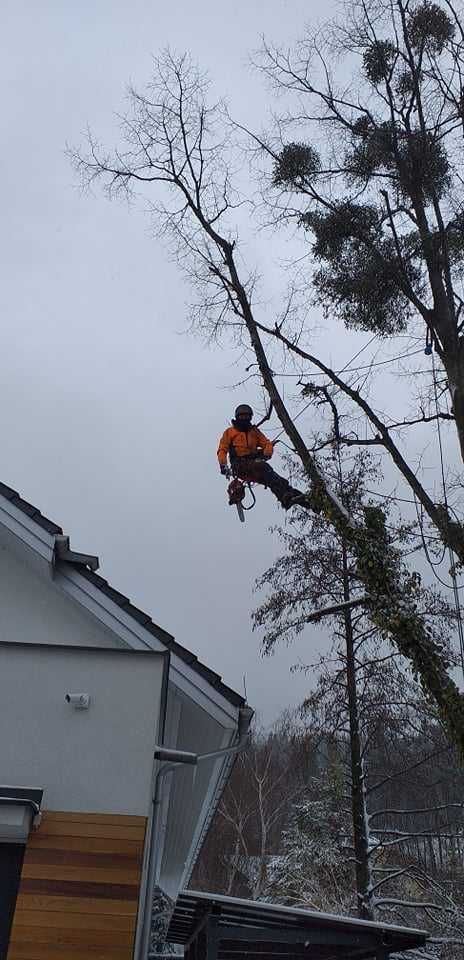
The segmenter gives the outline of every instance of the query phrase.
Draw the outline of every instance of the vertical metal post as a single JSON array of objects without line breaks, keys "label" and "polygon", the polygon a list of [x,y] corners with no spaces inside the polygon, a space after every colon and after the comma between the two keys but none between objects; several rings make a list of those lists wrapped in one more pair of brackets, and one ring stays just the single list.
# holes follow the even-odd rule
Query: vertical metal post
[{"label": "vertical metal post", "polygon": [[195,938],[190,945],[187,955],[187,960],[197,960],[197,949],[198,939],[196,936]]},{"label": "vertical metal post", "polygon": [[219,941],[218,921],[215,918],[209,917],[206,926],[206,956],[205,960],[217,960]]},{"label": "vertical metal post", "polygon": [[206,960],[207,949],[206,925],[201,928],[195,939],[194,944],[194,960]]}]

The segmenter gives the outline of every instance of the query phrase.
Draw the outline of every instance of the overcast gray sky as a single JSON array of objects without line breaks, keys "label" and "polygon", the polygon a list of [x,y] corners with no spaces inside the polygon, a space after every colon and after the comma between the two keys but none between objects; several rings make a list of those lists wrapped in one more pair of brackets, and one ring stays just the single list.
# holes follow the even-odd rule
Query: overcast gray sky
[{"label": "overcast gray sky", "polygon": [[[99,553],[102,574],[241,692],[245,675],[249,700],[266,722],[301,699],[309,681],[288,671],[295,658],[311,659],[319,637],[316,630],[266,661],[259,656],[259,638],[250,631],[253,580],[274,558],[277,546],[267,527],[282,517],[268,492],[259,493],[257,506],[243,527],[227,505],[215,458],[216,441],[243,395],[223,389],[243,375],[232,352],[208,349],[185,335],[187,290],[161,243],[150,238],[148,223],[140,212],[108,201],[100,194],[82,197],[64,152],[65,142],[82,143],[88,123],[102,141],[117,142],[116,112],[123,108],[124,88],[129,80],[142,87],[150,74],[151,55],[167,45],[178,51],[189,50],[214,80],[215,92],[229,97],[235,115],[259,127],[269,94],[247,67],[248,52],[258,46],[261,33],[282,41],[298,36],[309,18],[328,13],[331,4],[292,0],[228,4],[204,0],[166,4],[153,0],[70,2],[7,0],[2,5],[3,152],[1,181],[3,222],[2,241],[2,463],[0,477],[64,527],[75,548]],[[348,359],[352,340],[339,337],[339,360]],[[254,401],[251,387],[244,398]]]}]

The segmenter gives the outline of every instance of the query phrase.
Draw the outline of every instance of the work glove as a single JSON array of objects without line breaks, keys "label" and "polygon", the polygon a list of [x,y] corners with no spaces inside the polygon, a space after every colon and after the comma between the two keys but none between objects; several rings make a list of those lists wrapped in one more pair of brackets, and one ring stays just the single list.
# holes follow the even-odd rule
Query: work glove
[{"label": "work glove", "polygon": [[222,464],[221,466],[220,464],[220,470],[221,474],[227,477],[229,477],[230,473],[228,466],[226,464]]}]

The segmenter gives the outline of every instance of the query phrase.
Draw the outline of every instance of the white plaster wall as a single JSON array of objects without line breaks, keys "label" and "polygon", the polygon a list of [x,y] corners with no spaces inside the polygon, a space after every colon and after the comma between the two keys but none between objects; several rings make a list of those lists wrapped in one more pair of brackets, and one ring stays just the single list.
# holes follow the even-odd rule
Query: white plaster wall
[{"label": "white plaster wall", "polygon": [[24,562],[11,550],[0,546],[0,574],[1,592],[0,615],[0,641],[6,641],[96,646],[119,647],[123,645],[116,636],[99,624],[92,615],[63,593],[50,576],[50,566],[43,562],[44,571],[42,575],[28,563],[25,550]]},{"label": "white plaster wall", "polygon": [[[45,647],[8,646],[0,643],[0,785],[35,786],[45,788],[44,809],[148,815],[154,747],[158,737],[163,671],[166,658],[161,654]],[[87,711],[76,710],[64,701],[66,692],[86,692],[92,698]]]}]

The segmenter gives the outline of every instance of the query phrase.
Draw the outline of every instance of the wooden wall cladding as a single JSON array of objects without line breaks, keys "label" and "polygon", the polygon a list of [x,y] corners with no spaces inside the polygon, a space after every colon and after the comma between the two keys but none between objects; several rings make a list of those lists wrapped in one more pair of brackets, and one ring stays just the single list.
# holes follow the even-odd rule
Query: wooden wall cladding
[{"label": "wooden wall cladding", "polygon": [[40,829],[30,835],[25,855],[7,960],[132,960],[146,822],[145,817],[51,812],[44,812]]}]

